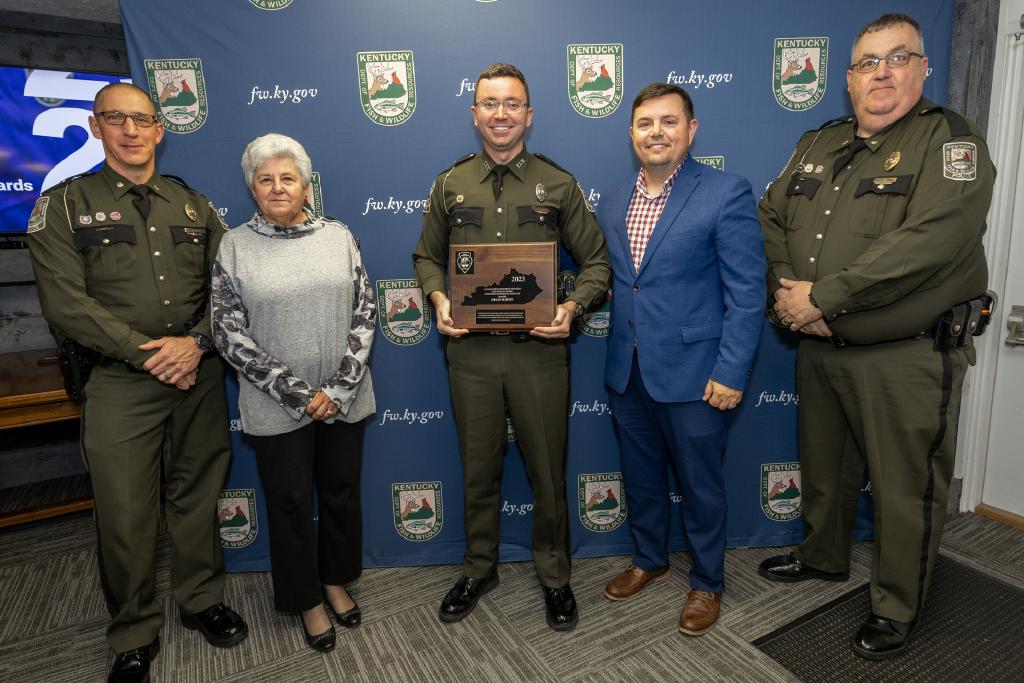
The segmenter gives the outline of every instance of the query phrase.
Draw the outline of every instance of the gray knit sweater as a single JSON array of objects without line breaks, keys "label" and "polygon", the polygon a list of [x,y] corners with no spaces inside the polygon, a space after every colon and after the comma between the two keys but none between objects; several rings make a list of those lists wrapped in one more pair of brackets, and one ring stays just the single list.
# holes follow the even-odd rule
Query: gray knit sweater
[{"label": "gray knit sweater", "polygon": [[345,224],[316,216],[286,230],[266,222],[258,212],[251,220],[224,235],[212,270],[211,307],[214,341],[220,353],[238,372],[240,389],[239,402],[243,431],[253,435],[276,435],[297,429],[313,421],[303,410],[321,388],[339,408],[337,419],[351,423],[364,419],[375,410],[375,399],[367,363],[375,330],[376,306],[373,292],[363,267],[357,244]]}]

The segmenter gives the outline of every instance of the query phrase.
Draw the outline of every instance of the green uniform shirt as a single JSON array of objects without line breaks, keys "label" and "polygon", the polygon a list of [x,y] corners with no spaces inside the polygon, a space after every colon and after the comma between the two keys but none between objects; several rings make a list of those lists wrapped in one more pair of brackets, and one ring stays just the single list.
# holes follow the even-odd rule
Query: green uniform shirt
[{"label": "green uniform shirt", "polygon": [[987,267],[981,240],[992,194],[995,172],[986,144],[977,126],[923,98],[906,116],[864,142],[868,145],[833,175],[833,166],[855,141],[856,121],[851,117],[805,134],[779,177],[768,189],[759,207],[769,269],[769,302],[780,277],[814,282],[811,293],[833,332],[855,343],[873,343],[910,337],[933,326],[941,313],[986,291]]},{"label": "green uniform shirt", "polygon": [[134,185],[106,165],[99,171],[56,186],[41,195],[29,220],[28,241],[44,317],[60,334],[110,357],[139,368],[155,351],[140,351],[137,346],[157,337],[184,335],[188,330],[212,337],[207,303],[210,267],[225,227],[214,207],[199,193],[156,173],[146,184],[150,189],[150,215],[146,221],[132,202],[135,195],[128,193]]},{"label": "green uniform shirt", "polygon": [[545,159],[524,150],[507,164],[509,171],[505,174],[501,194],[495,199],[492,186],[494,162],[484,154],[467,156],[438,176],[430,190],[424,217],[422,233],[413,255],[415,271],[425,297],[438,290],[446,292],[445,274],[447,270],[450,244],[555,241],[565,246],[579,267],[575,292],[567,299],[575,301],[581,312],[605,293],[609,284],[610,264],[603,235],[578,183],[570,174]]}]

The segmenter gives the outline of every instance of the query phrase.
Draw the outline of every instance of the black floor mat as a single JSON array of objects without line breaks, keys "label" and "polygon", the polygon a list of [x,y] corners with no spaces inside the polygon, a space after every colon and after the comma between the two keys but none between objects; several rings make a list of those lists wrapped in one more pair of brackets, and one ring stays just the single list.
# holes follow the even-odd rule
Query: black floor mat
[{"label": "black floor mat", "polygon": [[854,635],[870,612],[868,585],[864,584],[823,606],[756,640],[753,644],[806,683],[824,682],[933,681],[1024,682],[1024,591],[941,555],[937,561],[934,575],[922,618],[907,649],[901,656],[886,661],[868,661],[854,654],[849,645]]}]

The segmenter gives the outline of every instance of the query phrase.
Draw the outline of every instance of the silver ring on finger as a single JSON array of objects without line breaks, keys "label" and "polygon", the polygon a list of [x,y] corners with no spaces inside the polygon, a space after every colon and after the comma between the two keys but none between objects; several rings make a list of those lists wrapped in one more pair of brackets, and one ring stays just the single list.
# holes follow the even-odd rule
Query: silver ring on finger
[{"label": "silver ring on finger", "polygon": [[730,403],[729,406],[730,409],[734,409],[736,408],[738,404],[734,402],[735,403]]}]

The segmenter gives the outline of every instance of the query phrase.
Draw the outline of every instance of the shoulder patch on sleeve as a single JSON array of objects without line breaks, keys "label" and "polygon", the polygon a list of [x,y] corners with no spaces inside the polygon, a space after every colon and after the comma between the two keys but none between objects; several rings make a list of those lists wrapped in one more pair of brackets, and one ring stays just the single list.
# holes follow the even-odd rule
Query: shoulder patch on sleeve
[{"label": "shoulder patch on sleeve", "polygon": [[27,233],[32,233],[40,231],[45,228],[46,214],[50,198],[47,196],[40,196],[37,200],[29,216],[27,227]]},{"label": "shoulder patch on sleeve", "polygon": [[220,213],[219,209],[214,205],[212,201],[208,201],[208,204],[211,210],[217,218],[222,227],[225,231],[229,230],[229,227],[224,219]]},{"label": "shoulder patch on sleeve", "polygon": [[948,179],[959,181],[972,181],[976,179],[977,173],[977,144],[970,142],[948,142],[943,145],[943,176]]}]

